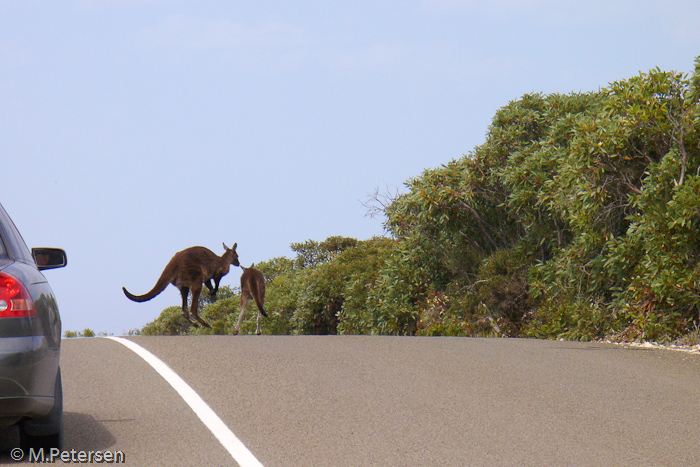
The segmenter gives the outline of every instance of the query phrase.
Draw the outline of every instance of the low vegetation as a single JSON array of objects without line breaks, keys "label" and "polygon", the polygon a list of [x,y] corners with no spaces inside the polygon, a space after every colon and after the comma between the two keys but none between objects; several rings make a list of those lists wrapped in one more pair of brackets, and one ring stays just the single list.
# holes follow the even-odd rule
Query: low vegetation
[{"label": "low vegetation", "polygon": [[[69,330],[64,331],[64,337],[66,338],[89,337],[95,337],[96,335],[94,331],[89,328],[85,328],[82,332],[78,332]],[[100,333],[100,335],[105,335],[102,333]]]},{"label": "low vegetation", "polygon": [[[271,316],[263,321],[263,334],[367,334],[483,336],[522,336],[542,338],[644,340],[667,341],[697,338],[700,305],[700,56],[693,76],[655,69],[588,94],[528,94],[500,109],[493,118],[485,142],[470,153],[408,181],[406,194],[375,198],[370,204],[385,217],[387,237],[362,240],[339,237],[293,244],[294,258],[276,258],[257,264],[268,280],[266,307]],[[142,334],[229,333],[238,314],[237,290],[228,289],[213,303],[202,303],[202,317],[213,325],[211,330],[189,327],[177,306],[164,310],[160,317],[142,329]],[[253,312],[240,332],[249,334],[256,326]]]}]

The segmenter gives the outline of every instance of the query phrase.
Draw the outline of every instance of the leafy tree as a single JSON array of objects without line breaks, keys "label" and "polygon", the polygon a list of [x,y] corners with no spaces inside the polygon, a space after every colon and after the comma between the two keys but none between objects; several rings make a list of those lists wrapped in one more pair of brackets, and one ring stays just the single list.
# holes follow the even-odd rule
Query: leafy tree
[{"label": "leafy tree", "polygon": [[293,251],[297,252],[297,257],[295,260],[295,267],[302,269],[319,265],[327,262],[346,249],[356,246],[358,241],[353,238],[338,236],[332,236],[322,242],[317,242],[313,240],[308,240],[302,243],[292,243],[291,247]]},{"label": "leafy tree", "polygon": [[180,306],[172,306],[163,310],[157,319],[145,325],[141,331],[141,335],[149,336],[160,335],[183,335],[189,333],[190,324],[184,317]]},{"label": "leafy tree", "polygon": [[[367,305],[367,301],[387,251],[394,243],[387,239],[375,238],[371,240],[344,242],[344,248],[329,261],[307,269],[296,310],[292,319],[298,333],[309,334],[327,334],[348,333],[367,334],[372,333],[374,326],[372,311]],[[330,251],[336,251],[334,242],[323,242]]]},{"label": "leafy tree", "polygon": [[[403,264],[422,268],[426,274],[406,290],[418,304],[417,314],[424,315],[431,295],[444,302],[443,322],[464,322],[465,329],[487,318],[515,323],[531,335],[593,338],[627,329],[643,337],[679,334],[698,313],[697,292],[697,200],[694,177],[698,175],[698,98],[700,94],[700,60],[690,81],[679,73],[654,70],[590,94],[554,95],[527,95],[498,111],[487,134],[487,141],[465,157],[408,182],[409,191],[386,208],[387,228],[399,241],[398,251],[404,252]],[[487,265],[502,262],[502,254],[514,256],[508,263],[515,274],[489,274]],[[498,302],[516,304],[517,313],[508,317]]]}]

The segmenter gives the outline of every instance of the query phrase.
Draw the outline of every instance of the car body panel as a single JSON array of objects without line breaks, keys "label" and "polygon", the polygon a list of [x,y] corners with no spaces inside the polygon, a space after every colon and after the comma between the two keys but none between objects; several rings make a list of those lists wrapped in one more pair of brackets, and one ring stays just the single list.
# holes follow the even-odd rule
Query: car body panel
[{"label": "car body panel", "polygon": [[[60,416],[55,420],[47,419],[58,402],[62,411],[62,401],[56,401],[54,397],[62,392],[56,386],[60,381],[60,367],[61,321],[54,293],[36,263],[33,255],[2,206],[0,204],[0,272],[12,275],[24,285],[32,299],[36,309],[36,316],[0,318],[0,426],[7,426],[20,422],[26,425],[28,421],[44,425],[45,431],[49,433],[60,430]],[[62,250],[46,249],[61,252],[63,263],[52,267],[65,265],[65,254]]]},{"label": "car body panel", "polygon": [[[25,417],[44,417],[52,410],[54,404],[55,376],[58,370],[58,359],[54,357],[56,352],[48,349],[48,340],[42,336],[29,336],[0,339],[0,405],[0,425],[10,425]],[[50,378],[45,375],[55,375]]]}]

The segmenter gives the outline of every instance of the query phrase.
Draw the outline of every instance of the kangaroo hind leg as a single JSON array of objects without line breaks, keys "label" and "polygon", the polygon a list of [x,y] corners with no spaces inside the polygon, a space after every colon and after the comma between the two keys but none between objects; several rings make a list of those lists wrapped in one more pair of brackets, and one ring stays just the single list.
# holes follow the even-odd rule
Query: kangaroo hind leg
[{"label": "kangaroo hind leg", "polygon": [[261,335],[262,334],[261,329],[261,325],[262,317],[260,311],[258,311],[257,316],[257,322],[256,333],[257,335]]},{"label": "kangaroo hind leg", "polygon": [[201,293],[202,284],[198,284],[200,285],[192,288],[192,298],[191,315],[200,323],[207,328],[212,328],[209,324],[199,317],[198,312],[198,303],[199,297]]},{"label": "kangaroo hind leg", "polygon": [[243,321],[244,317],[245,309],[250,297],[246,292],[242,291],[240,299],[240,308],[239,317],[236,325],[233,332],[233,335],[237,335],[239,333],[241,325]]},{"label": "kangaroo hind leg", "polygon": [[181,293],[182,299],[182,311],[184,316],[187,320],[188,322],[192,323],[192,322],[188,308],[188,300],[189,288],[184,286],[183,286],[179,288]]}]

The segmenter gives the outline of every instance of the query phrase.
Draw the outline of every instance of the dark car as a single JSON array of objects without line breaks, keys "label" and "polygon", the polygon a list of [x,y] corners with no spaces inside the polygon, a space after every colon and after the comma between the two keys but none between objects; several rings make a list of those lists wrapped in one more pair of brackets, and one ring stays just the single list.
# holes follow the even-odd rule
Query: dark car
[{"label": "dark car", "polygon": [[61,322],[57,305],[53,292],[41,271],[65,266],[67,262],[65,251],[54,248],[35,248],[30,252],[4,208],[0,204],[0,428],[19,425],[21,448],[61,448],[63,403],[60,367]]}]

